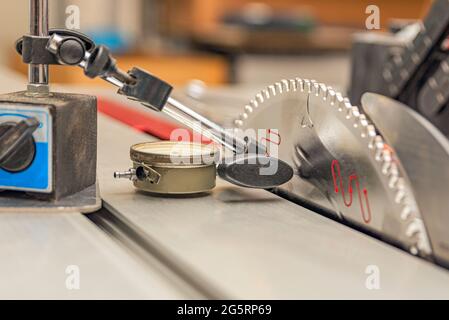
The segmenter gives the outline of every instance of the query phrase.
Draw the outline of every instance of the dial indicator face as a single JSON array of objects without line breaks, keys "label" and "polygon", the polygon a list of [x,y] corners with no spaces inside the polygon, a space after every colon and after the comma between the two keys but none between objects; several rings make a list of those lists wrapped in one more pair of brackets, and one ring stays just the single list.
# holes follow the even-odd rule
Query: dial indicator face
[{"label": "dial indicator face", "polygon": [[216,149],[210,146],[201,144],[194,143],[180,142],[159,142],[157,143],[147,143],[139,144],[133,147],[134,150],[143,153],[150,155],[169,156],[175,154],[187,154],[191,156],[198,156],[205,155],[216,152]]},{"label": "dial indicator face", "polygon": [[165,142],[142,143],[132,146],[131,151],[131,157],[134,162],[144,162],[150,164],[156,163],[163,164],[180,164],[178,165],[198,164],[209,165],[215,163],[219,154],[218,149],[211,145],[201,144],[197,143],[181,142],[163,141]]}]

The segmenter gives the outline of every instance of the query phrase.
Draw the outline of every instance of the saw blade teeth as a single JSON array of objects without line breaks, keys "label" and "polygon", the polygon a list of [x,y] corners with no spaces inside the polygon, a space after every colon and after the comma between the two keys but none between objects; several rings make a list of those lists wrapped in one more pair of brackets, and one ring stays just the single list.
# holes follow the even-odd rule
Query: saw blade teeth
[{"label": "saw blade teeth", "polygon": [[359,121],[362,127],[368,127],[369,123],[369,121],[368,121],[366,116],[364,114],[360,114],[359,119]]},{"label": "saw blade teeth", "polygon": [[252,113],[254,111],[253,107],[249,106],[251,105],[246,105],[245,108],[245,112],[248,113]]},{"label": "saw blade teeth", "polygon": [[270,100],[270,94],[268,89],[263,89],[265,90],[262,90],[260,94],[264,97],[264,99],[268,100],[269,98]]},{"label": "saw blade teeth", "polygon": [[235,126],[239,127],[239,128],[243,126],[244,124],[245,123],[241,120],[239,119],[234,121]]},{"label": "saw blade teeth", "polygon": [[339,112],[343,112],[345,103],[344,101],[344,97],[339,93],[337,91],[336,95],[336,99],[337,111]]},{"label": "saw blade teeth", "polygon": [[391,163],[388,170],[387,177],[389,178],[388,183],[389,188],[392,189],[396,188],[399,181],[398,182],[399,176],[399,171],[397,166],[395,163]]},{"label": "saw blade teeth", "polygon": [[343,96],[339,93],[336,93],[336,101],[337,111],[342,113],[343,112],[345,108],[345,104]]},{"label": "saw blade teeth", "polygon": [[305,79],[304,80],[304,91],[309,94],[312,94],[313,88],[313,82],[309,81],[311,80]]},{"label": "saw blade teeth", "polygon": [[401,177],[399,177],[397,183],[396,189],[395,202],[398,204],[403,204],[406,198],[405,182],[403,178]]},{"label": "saw blade teeth", "polygon": [[378,135],[375,139],[375,160],[379,162],[382,161],[382,157],[384,148],[384,144],[382,138],[379,136]]},{"label": "saw blade teeth", "polygon": [[378,134],[374,127],[374,134],[369,143],[368,147],[374,151],[375,152],[377,152],[378,151],[380,146],[383,148],[383,140]]},{"label": "saw blade teeth", "polygon": [[344,104],[345,116],[347,120],[350,120],[351,119],[353,115],[352,110],[353,106],[350,103],[346,102]]},{"label": "saw blade teeth", "polygon": [[420,220],[422,224],[421,230],[418,236],[418,241],[417,245],[418,249],[418,254],[423,254],[427,256],[431,255],[432,253],[432,248],[427,233],[424,223]]},{"label": "saw blade teeth", "polygon": [[409,237],[413,237],[416,233],[418,230],[417,225],[412,222],[413,223],[410,223],[406,231],[406,235]]},{"label": "saw blade teeth", "polygon": [[323,87],[322,87],[320,83],[313,83],[314,89],[316,93],[317,96],[321,97],[321,99],[325,100],[324,97]]},{"label": "saw blade teeth", "polygon": [[284,79],[281,81],[282,87],[283,92],[289,92],[291,90],[290,86],[290,82],[288,80]]},{"label": "saw blade teeth", "polygon": [[405,181],[401,176],[398,181],[398,183],[396,187],[399,190],[404,190],[406,185]]},{"label": "saw blade teeth", "polygon": [[289,84],[289,87],[290,91],[296,91],[298,90],[297,83],[295,80],[291,79],[292,80],[288,80]]},{"label": "saw blade teeth", "polygon": [[258,99],[253,99],[255,100],[251,100],[249,105],[255,109],[258,108],[259,104],[257,100]]},{"label": "saw blade teeth", "polygon": [[344,104],[344,100],[345,100],[343,96],[340,92],[336,92],[336,100],[338,103],[343,105]]},{"label": "saw blade teeth", "polygon": [[331,89],[328,87],[326,87],[325,96],[326,101],[328,101],[331,106],[333,106],[335,102],[335,92]]},{"label": "saw blade teeth", "polygon": [[406,191],[404,190],[398,190],[395,196],[395,202],[399,205],[404,204],[404,200],[407,198],[405,198],[406,194]]},{"label": "saw blade teeth", "polygon": [[400,216],[401,220],[405,221],[407,220],[411,217],[412,213],[412,208],[410,206],[406,205],[401,212]]},{"label": "saw blade teeth", "polygon": [[417,255],[421,252],[427,255],[431,254],[432,250],[426,234],[424,222],[419,218],[414,218],[408,225],[406,232],[407,237],[416,239],[415,245],[411,246],[410,251],[412,254]]},{"label": "saw blade teeth", "polygon": [[386,161],[391,162],[392,160],[392,154],[388,149],[384,149],[382,153],[383,162],[384,161]]},{"label": "saw blade teeth", "polygon": [[240,115],[240,120],[244,121],[248,119],[248,117],[247,113],[244,113]]},{"label": "saw blade teeth", "polygon": [[384,150],[382,152],[382,162],[385,164],[389,164],[390,167],[394,162],[393,163],[393,158],[390,151],[384,148]]},{"label": "saw blade teeth", "polygon": [[318,83],[312,83],[311,81],[310,86],[311,86],[310,93],[311,94],[317,97],[321,96],[320,95],[320,87]]},{"label": "saw blade teeth", "polygon": [[310,85],[310,89],[309,93],[312,94],[316,87],[317,89],[318,87],[318,90],[316,90],[317,94],[318,97],[319,94],[319,85],[316,80],[312,80],[314,79],[310,80],[309,81]]},{"label": "saw blade teeth", "polygon": [[372,138],[374,138],[377,134],[376,130],[374,125],[368,123],[366,131],[367,131],[367,135]]},{"label": "saw blade teeth", "polygon": [[269,93],[270,97],[275,97],[277,94],[275,85],[270,85],[267,89]]},{"label": "saw blade teeth", "polygon": [[406,231],[406,235],[409,237],[413,237],[418,235],[421,231],[424,226],[422,225],[422,221],[419,219],[413,219],[413,221],[409,224],[407,229]]},{"label": "saw blade teeth", "polygon": [[377,134],[376,129],[373,125],[369,125],[367,129],[366,130],[370,139],[368,145],[368,149],[373,150],[377,149],[376,148],[376,140]]},{"label": "saw blade teeth", "polygon": [[317,96],[317,98],[320,94],[320,84],[315,82],[310,81],[310,84],[311,92],[309,92]]},{"label": "saw blade teeth", "polygon": [[337,98],[338,102],[343,103],[345,99],[344,99],[343,95],[339,92],[336,92],[336,100]]},{"label": "saw blade teeth", "polygon": [[334,90],[330,89],[328,91],[327,97],[331,105],[334,106],[336,103],[336,94]]},{"label": "saw blade teeth", "polygon": [[324,100],[327,100],[328,98],[328,87],[324,84],[323,83],[319,84],[319,86],[320,92]]},{"label": "saw blade teeth", "polygon": [[381,166],[381,170],[384,175],[388,175],[390,171],[390,169],[392,165],[393,164],[389,161],[384,161]]},{"label": "saw blade teeth", "polygon": [[297,88],[299,91],[304,92],[305,88],[304,87],[304,83],[303,79],[299,78],[296,78],[295,80]]},{"label": "saw blade teeth", "polygon": [[369,135],[368,128],[370,124],[365,115],[363,114],[362,113],[359,117],[359,121],[361,129],[362,129],[361,136],[363,138],[369,137]]},{"label": "saw blade teeth", "polygon": [[348,98],[344,98],[343,101],[345,108],[345,109],[349,110],[353,107]]},{"label": "saw blade teeth", "polygon": [[388,179],[388,186],[391,190],[395,190],[396,189],[399,182],[399,178],[401,178],[397,175],[391,175]]},{"label": "saw blade teeth", "polygon": [[256,100],[258,104],[262,104],[265,100],[263,95],[264,94],[260,93],[256,95]]},{"label": "saw blade teeth", "polygon": [[382,174],[388,177],[390,174],[392,169],[391,169],[394,164],[394,163],[387,159],[384,159],[381,163],[380,165],[381,171]]},{"label": "saw blade teeth", "polygon": [[359,108],[354,106],[350,109],[351,115],[354,119],[355,120],[353,124],[354,128],[358,128],[359,126],[359,118],[361,114]]},{"label": "saw blade teeth", "polygon": [[311,84],[309,80],[305,79],[303,81],[304,90],[302,90],[306,93],[310,94],[311,90]]},{"label": "saw blade teeth", "polygon": [[390,189],[394,189],[397,185],[399,178],[397,175],[393,175],[389,178],[388,183],[388,185]]},{"label": "saw blade teeth", "polygon": [[283,91],[283,86],[282,82],[276,82],[275,85],[276,94],[281,94],[285,91]]}]

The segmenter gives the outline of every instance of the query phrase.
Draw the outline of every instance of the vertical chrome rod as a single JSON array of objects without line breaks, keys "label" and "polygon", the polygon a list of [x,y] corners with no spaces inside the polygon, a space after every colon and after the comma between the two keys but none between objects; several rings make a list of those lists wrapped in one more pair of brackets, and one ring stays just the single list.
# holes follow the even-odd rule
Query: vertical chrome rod
[{"label": "vertical chrome rod", "polygon": [[[48,0],[30,0],[30,35],[35,36],[47,36],[49,31],[48,10]],[[29,64],[29,90],[33,92],[48,92],[48,65],[43,65]]]}]

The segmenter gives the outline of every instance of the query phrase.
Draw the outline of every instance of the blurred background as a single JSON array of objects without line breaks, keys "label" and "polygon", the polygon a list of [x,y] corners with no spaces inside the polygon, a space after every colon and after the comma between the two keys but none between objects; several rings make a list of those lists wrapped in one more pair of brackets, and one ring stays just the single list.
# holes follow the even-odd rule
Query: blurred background
[{"label": "blurred background", "polygon": [[[80,8],[80,30],[94,37],[97,42],[110,46],[119,56],[120,65],[124,70],[139,65],[176,86],[182,86],[194,79],[203,80],[208,86],[221,86],[229,84],[248,84],[260,86],[288,77],[312,78],[325,83],[345,86],[349,80],[350,68],[349,50],[354,32],[366,30],[365,23],[368,16],[365,12],[368,5],[375,4],[380,8],[382,30],[389,29],[391,18],[416,19],[424,16],[431,0],[380,0],[374,1],[352,0],[263,0],[256,2],[249,0],[50,0],[51,27],[65,27],[67,17],[66,8],[72,4]],[[2,1],[0,25],[0,64],[25,74],[26,68],[14,52],[14,41],[28,30],[28,0]],[[61,67],[52,67],[51,82],[56,83],[89,86],[105,86],[101,80],[96,81],[85,78],[80,70]]]}]

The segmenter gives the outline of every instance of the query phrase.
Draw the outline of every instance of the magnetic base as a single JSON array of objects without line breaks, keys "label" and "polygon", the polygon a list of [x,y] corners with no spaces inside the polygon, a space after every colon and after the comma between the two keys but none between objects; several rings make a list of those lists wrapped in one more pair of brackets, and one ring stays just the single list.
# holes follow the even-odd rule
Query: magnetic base
[{"label": "magnetic base", "polygon": [[91,213],[101,209],[102,203],[100,196],[99,188],[97,183],[76,194],[63,198],[57,201],[42,201],[24,193],[5,191],[0,192],[0,213],[3,212],[28,212],[26,213],[35,212],[55,213],[62,212],[79,212],[85,214]]},{"label": "magnetic base", "polygon": [[[19,92],[0,95],[0,105],[5,111],[0,112],[9,119],[11,114],[20,116],[14,122],[20,121],[22,116],[34,116],[42,123],[46,124],[40,131],[39,144],[43,143],[41,151],[36,153],[39,157],[34,160],[33,167],[19,175],[2,177],[2,186],[28,190],[32,190],[36,193],[43,193],[35,197],[49,201],[59,201],[95,184],[96,180],[97,156],[97,108],[96,97],[69,93],[57,93],[53,92],[49,95],[44,97],[30,96],[28,92]],[[48,171],[48,177],[43,177],[43,170]],[[43,111],[46,116],[39,117]],[[44,193],[49,190],[52,193]]]}]

